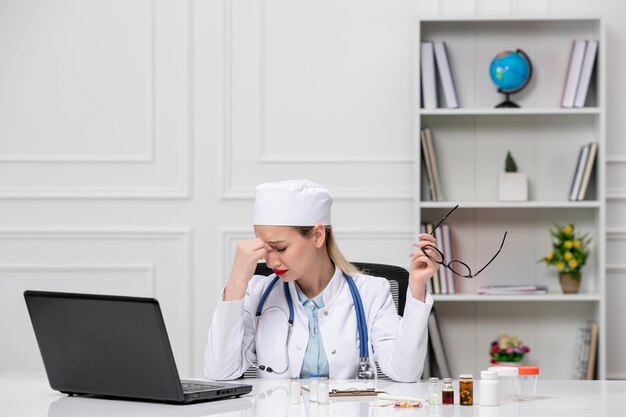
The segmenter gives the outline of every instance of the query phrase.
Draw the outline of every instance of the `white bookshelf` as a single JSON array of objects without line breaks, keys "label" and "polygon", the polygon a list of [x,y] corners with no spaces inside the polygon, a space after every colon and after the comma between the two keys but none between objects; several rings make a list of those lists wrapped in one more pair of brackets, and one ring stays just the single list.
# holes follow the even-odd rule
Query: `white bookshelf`
[{"label": "white bookshelf", "polygon": [[[518,334],[532,350],[523,362],[541,367],[541,379],[571,379],[578,329],[591,318],[599,324],[598,377],[604,379],[606,374],[605,215],[606,209],[605,182],[606,142],[605,103],[605,30],[602,18],[562,17],[446,18],[421,19],[418,24],[419,41],[445,41],[461,108],[421,109],[419,59],[417,52],[415,160],[416,193],[415,197],[416,231],[423,222],[437,223],[455,204],[460,206],[447,221],[453,230],[454,258],[462,260],[475,270],[480,269],[497,250],[505,230],[508,234],[503,250],[495,261],[475,279],[456,279],[457,295],[435,295],[435,305],[453,376],[467,372],[477,375],[490,364],[488,352],[491,341],[504,332]],[[584,268],[580,294],[562,295],[556,269],[537,262],[551,249],[549,230],[553,222],[576,225],[577,230],[592,233],[591,254]],[[511,95],[511,100],[519,104],[519,109],[494,109],[504,98],[490,81],[488,70],[491,59],[501,50],[521,48],[529,55],[533,65],[533,79],[522,92]],[[599,39],[598,59],[585,107],[570,109],[560,107],[573,39]],[[586,201],[570,202],[568,197],[580,147],[593,140],[599,143],[595,175]],[[520,170],[529,176],[529,200],[524,202],[498,202],[497,197],[497,177],[504,169],[505,155],[510,149]],[[445,201],[430,201],[422,176],[422,162],[419,134],[422,127],[431,127]],[[478,288],[497,284],[542,284],[548,286],[549,294],[539,296],[477,295]],[[440,106],[445,101],[439,93]]]}]

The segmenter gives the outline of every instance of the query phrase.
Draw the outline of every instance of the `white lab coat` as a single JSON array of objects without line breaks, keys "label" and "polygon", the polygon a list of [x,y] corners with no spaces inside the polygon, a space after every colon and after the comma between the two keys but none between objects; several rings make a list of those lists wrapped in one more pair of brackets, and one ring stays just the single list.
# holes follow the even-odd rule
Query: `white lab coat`
[{"label": "white lab coat", "polygon": [[[279,371],[286,368],[285,347],[287,336],[289,310],[281,280],[268,295],[255,334],[257,306],[264,291],[274,277],[254,276],[249,283],[244,299],[235,301],[219,301],[214,314],[205,355],[205,373],[208,378],[218,380],[231,380],[240,377],[253,360]],[[354,280],[361,296],[367,324],[370,360],[376,361],[386,375],[398,382],[415,382],[421,376],[427,348],[427,321],[433,302],[432,296],[427,293],[425,303],[414,299],[409,288],[403,318],[398,315],[391,295],[388,281],[382,278],[359,274]],[[319,327],[329,365],[329,378],[356,378],[359,359],[359,342],[356,317],[352,295],[341,270],[337,266],[335,273],[323,293],[324,308],[319,311]],[[294,324],[288,348],[290,369],[282,375],[259,371],[259,377],[282,378],[299,377],[309,337],[308,319],[292,281],[289,286],[294,308]]]}]

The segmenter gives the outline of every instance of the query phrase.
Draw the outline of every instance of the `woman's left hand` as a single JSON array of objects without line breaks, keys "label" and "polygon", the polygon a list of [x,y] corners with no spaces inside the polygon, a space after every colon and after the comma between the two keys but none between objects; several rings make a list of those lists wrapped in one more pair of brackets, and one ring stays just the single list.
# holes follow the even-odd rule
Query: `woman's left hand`
[{"label": "woman's left hand", "polygon": [[427,282],[433,275],[439,266],[439,265],[428,258],[422,251],[422,247],[429,245],[437,246],[435,238],[428,234],[420,234],[420,241],[414,244],[414,250],[410,256],[411,261],[410,268],[409,286],[413,297],[421,301],[425,301]]}]

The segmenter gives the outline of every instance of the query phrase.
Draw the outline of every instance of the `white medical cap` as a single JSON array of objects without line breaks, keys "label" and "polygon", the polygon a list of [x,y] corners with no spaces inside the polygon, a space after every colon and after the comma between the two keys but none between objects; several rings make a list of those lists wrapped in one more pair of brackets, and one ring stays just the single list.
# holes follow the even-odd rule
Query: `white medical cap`
[{"label": "white medical cap", "polygon": [[254,225],[297,226],[313,226],[317,224],[331,225],[331,207],[333,200],[328,190],[321,185],[307,180],[290,180],[280,182],[259,184],[256,188],[255,202]]}]

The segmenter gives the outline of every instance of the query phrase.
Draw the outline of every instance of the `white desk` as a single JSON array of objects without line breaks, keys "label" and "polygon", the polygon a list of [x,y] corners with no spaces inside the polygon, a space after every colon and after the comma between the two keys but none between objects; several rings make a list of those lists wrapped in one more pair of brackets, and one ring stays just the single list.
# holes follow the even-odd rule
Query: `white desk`
[{"label": "white desk", "polygon": [[[537,400],[496,407],[465,406],[425,407],[421,409],[401,409],[368,407],[371,397],[331,399],[331,403],[326,406],[319,405],[311,407],[306,393],[300,406],[288,405],[288,381],[245,380],[254,386],[253,392],[242,398],[190,405],[172,405],[130,401],[68,397],[51,390],[45,378],[15,378],[1,377],[0,382],[0,417],[34,417],[111,416],[120,417],[199,416],[222,415],[236,417],[266,416],[271,417],[287,416],[292,417],[348,417],[352,416],[369,417],[404,416],[449,417],[503,416],[510,417],[537,416],[626,416],[626,381],[539,381]],[[426,398],[427,383],[403,384],[380,381],[377,387],[393,394]],[[331,387],[337,381],[331,380]],[[476,390],[475,397],[480,395]]]}]

